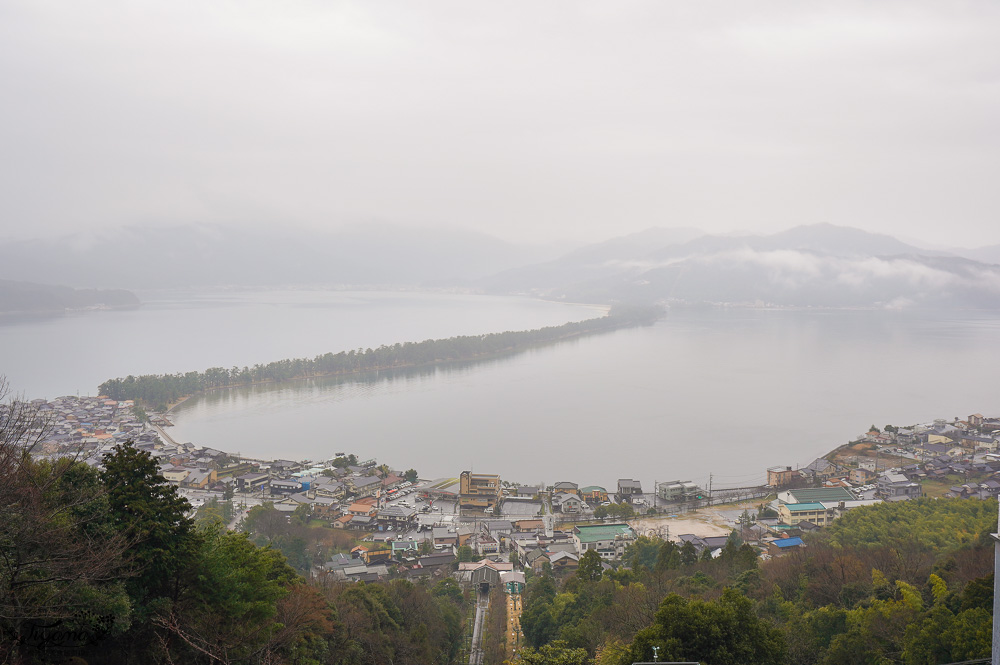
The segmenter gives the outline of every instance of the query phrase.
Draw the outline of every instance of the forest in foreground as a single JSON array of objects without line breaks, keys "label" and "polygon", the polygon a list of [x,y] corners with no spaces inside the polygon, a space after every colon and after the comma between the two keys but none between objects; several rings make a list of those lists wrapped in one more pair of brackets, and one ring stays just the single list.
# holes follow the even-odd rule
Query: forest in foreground
[{"label": "forest in foreground", "polygon": [[[226,530],[221,519],[194,518],[186,501],[163,479],[149,454],[125,443],[104,459],[102,470],[77,460],[43,461],[29,454],[40,423],[30,403],[7,401],[0,409],[0,505],[0,663],[13,663],[370,664],[445,664],[465,661],[473,597],[449,576],[414,583],[395,575],[375,583],[349,583],[303,575],[309,562],[289,561],[276,544],[281,535]],[[993,532],[998,504],[971,500],[923,499],[857,508],[806,541],[806,548],[766,562],[734,533],[717,558],[698,554],[693,547],[643,536],[628,549],[621,566],[606,571],[593,551],[583,556],[578,570],[529,574],[523,601],[521,662],[531,665],[621,665],[658,658],[718,665],[939,665],[989,656],[991,635]],[[485,641],[487,664],[500,665],[506,659],[504,613],[491,614]]]},{"label": "forest in foreground", "polygon": [[563,581],[534,576],[527,586],[521,626],[529,646],[526,663],[625,665],[638,661],[653,661],[655,646],[660,661],[691,661],[714,665],[942,665],[991,655],[993,541],[990,535],[997,523],[997,503],[950,499],[924,499],[856,508],[816,535],[806,535],[806,548],[763,562],[754,547],[741,543],[735,531],[718,558],[699,557],[691,545],[679,546],[643,536],[627,551],[623,568],[601,574],[599,567],[581,565],[577,572]]},{"label": "forest in foreground", "polygon": [[256,545],[247,532],[227,531],[219,520],[194,520],[189,503],[160,475],[158,465],[150,455],[125,442],[104,458],[102,470],[78,460],[43,461],[31,457],[32,442],[37,440],[38,412],[28,403],[13,401],[0,405],[0,587],[0,664],[109,663],[261,664],[456,663],[461,646],[468,600],[451,579],[424,586],[400,580],[370,585],[306,581],[276,548]]}]

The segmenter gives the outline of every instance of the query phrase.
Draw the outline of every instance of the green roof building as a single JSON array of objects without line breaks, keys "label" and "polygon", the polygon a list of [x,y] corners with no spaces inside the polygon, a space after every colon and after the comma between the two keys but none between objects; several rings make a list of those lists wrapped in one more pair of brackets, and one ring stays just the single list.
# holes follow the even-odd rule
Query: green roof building
[{"label": "green roof building", "polygon": [[620,560],[626,547],[636,540],[637,536],[635,532],[628,524],[622,523],[585,526],[578,526],[573,529],[573,536],[577,551],[581,557],[587,550],[595,550],[604,560]]},{"label": "green roof building", "polygon": [[832,487],[830,488],[816,488],[794,489],[783,492],[779,495],[779,499],[784,503],[802,503],[825,502],[854,501],[855,497],[846,489],[842,487]]}]

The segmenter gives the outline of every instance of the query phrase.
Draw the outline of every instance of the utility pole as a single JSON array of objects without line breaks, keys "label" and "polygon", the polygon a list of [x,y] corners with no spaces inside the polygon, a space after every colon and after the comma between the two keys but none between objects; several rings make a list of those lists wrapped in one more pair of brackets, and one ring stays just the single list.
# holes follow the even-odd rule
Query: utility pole
[{"label": "utility pole", "polygon": [[994,581],[993,616],[992,635],[992,665],[1000,665],[1000,512],[998,512],[998,526],[997,533],[991,534],[995,542]]}]

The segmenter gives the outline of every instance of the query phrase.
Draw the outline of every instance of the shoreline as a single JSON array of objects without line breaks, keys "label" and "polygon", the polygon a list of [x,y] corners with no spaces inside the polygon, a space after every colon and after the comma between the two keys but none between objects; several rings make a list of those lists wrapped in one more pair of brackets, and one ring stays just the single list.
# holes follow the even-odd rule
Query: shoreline
[{"label": "shoreline", "polygon": [[0,320],[7,318],[48,318],[80,313],[92,312],[125,310],[141,308],[144,303],[139,302],[132,304],[123,304],[119,305],[99,304],[76,307],[68,307],[53,309],[9,310],[0,311]]},{"label": "shoreline", "polygon": [[[537,342],[511,346],[491,352],[472,355],[464,358],[446,359],[437,359],[423,363],[404,363],[389,366],[329,372],[322,372],[285,379],[265,379],[244,384],[206,388],[184,396],[177,401],[167,406],[163,413],[170,413],[191,398],[216,392],[265,385],[292,383],[320,378],[358,376],[374,372],[387,372],[443,366],[460,363],[473,363],[503,357],[510,354],[520,352],[590,335],[611,332],[638,325],[644,324],[636,319],[627,319],[616,325],[606,328],[588,329],[568,332],[557,337]],[[589,321],[609,321],[611,305],[604,307],[605,314]]]},{"label": "shoreline", "polygon": [[513,353],[572,339],[591,333],[586,331],[567,335],[544,342],[518,347],[512,347],[492,353],[481,354],[462,359],[438,360],[422,363],[414,363],[378,368],[362,369],[339,372],[320,373],[286,379],[269,379],[233,386],[220,386],[204,389],[183,397],[173,404],[169,405],[164,414],[169,413],[175,408],[193,398],[217,392],[268,385],[291,384],[299,382],[325,378],[358,376],[372,373],[402,371],[464,363],[474,363],[502,357]]}]

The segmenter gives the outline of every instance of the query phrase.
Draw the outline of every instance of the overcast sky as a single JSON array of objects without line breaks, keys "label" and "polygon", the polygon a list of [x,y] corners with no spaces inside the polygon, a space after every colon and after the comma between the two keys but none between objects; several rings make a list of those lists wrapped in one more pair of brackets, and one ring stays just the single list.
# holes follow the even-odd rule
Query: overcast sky
[{"label": "overcast sky", "polygon": [[2,0],[0,9],[0,235],[24,237],[136,224],[206,222],[307,225],[319,228],[366,220],[470,228],[513,240],[598,240],[652,226],[695,226],[710,232],[741,230],[774,231],[805,223],[830,222],[946,245],[973,246],[1000,243],[1000,2],[715,2],[705,1],[506,2],[166,1]]}]

